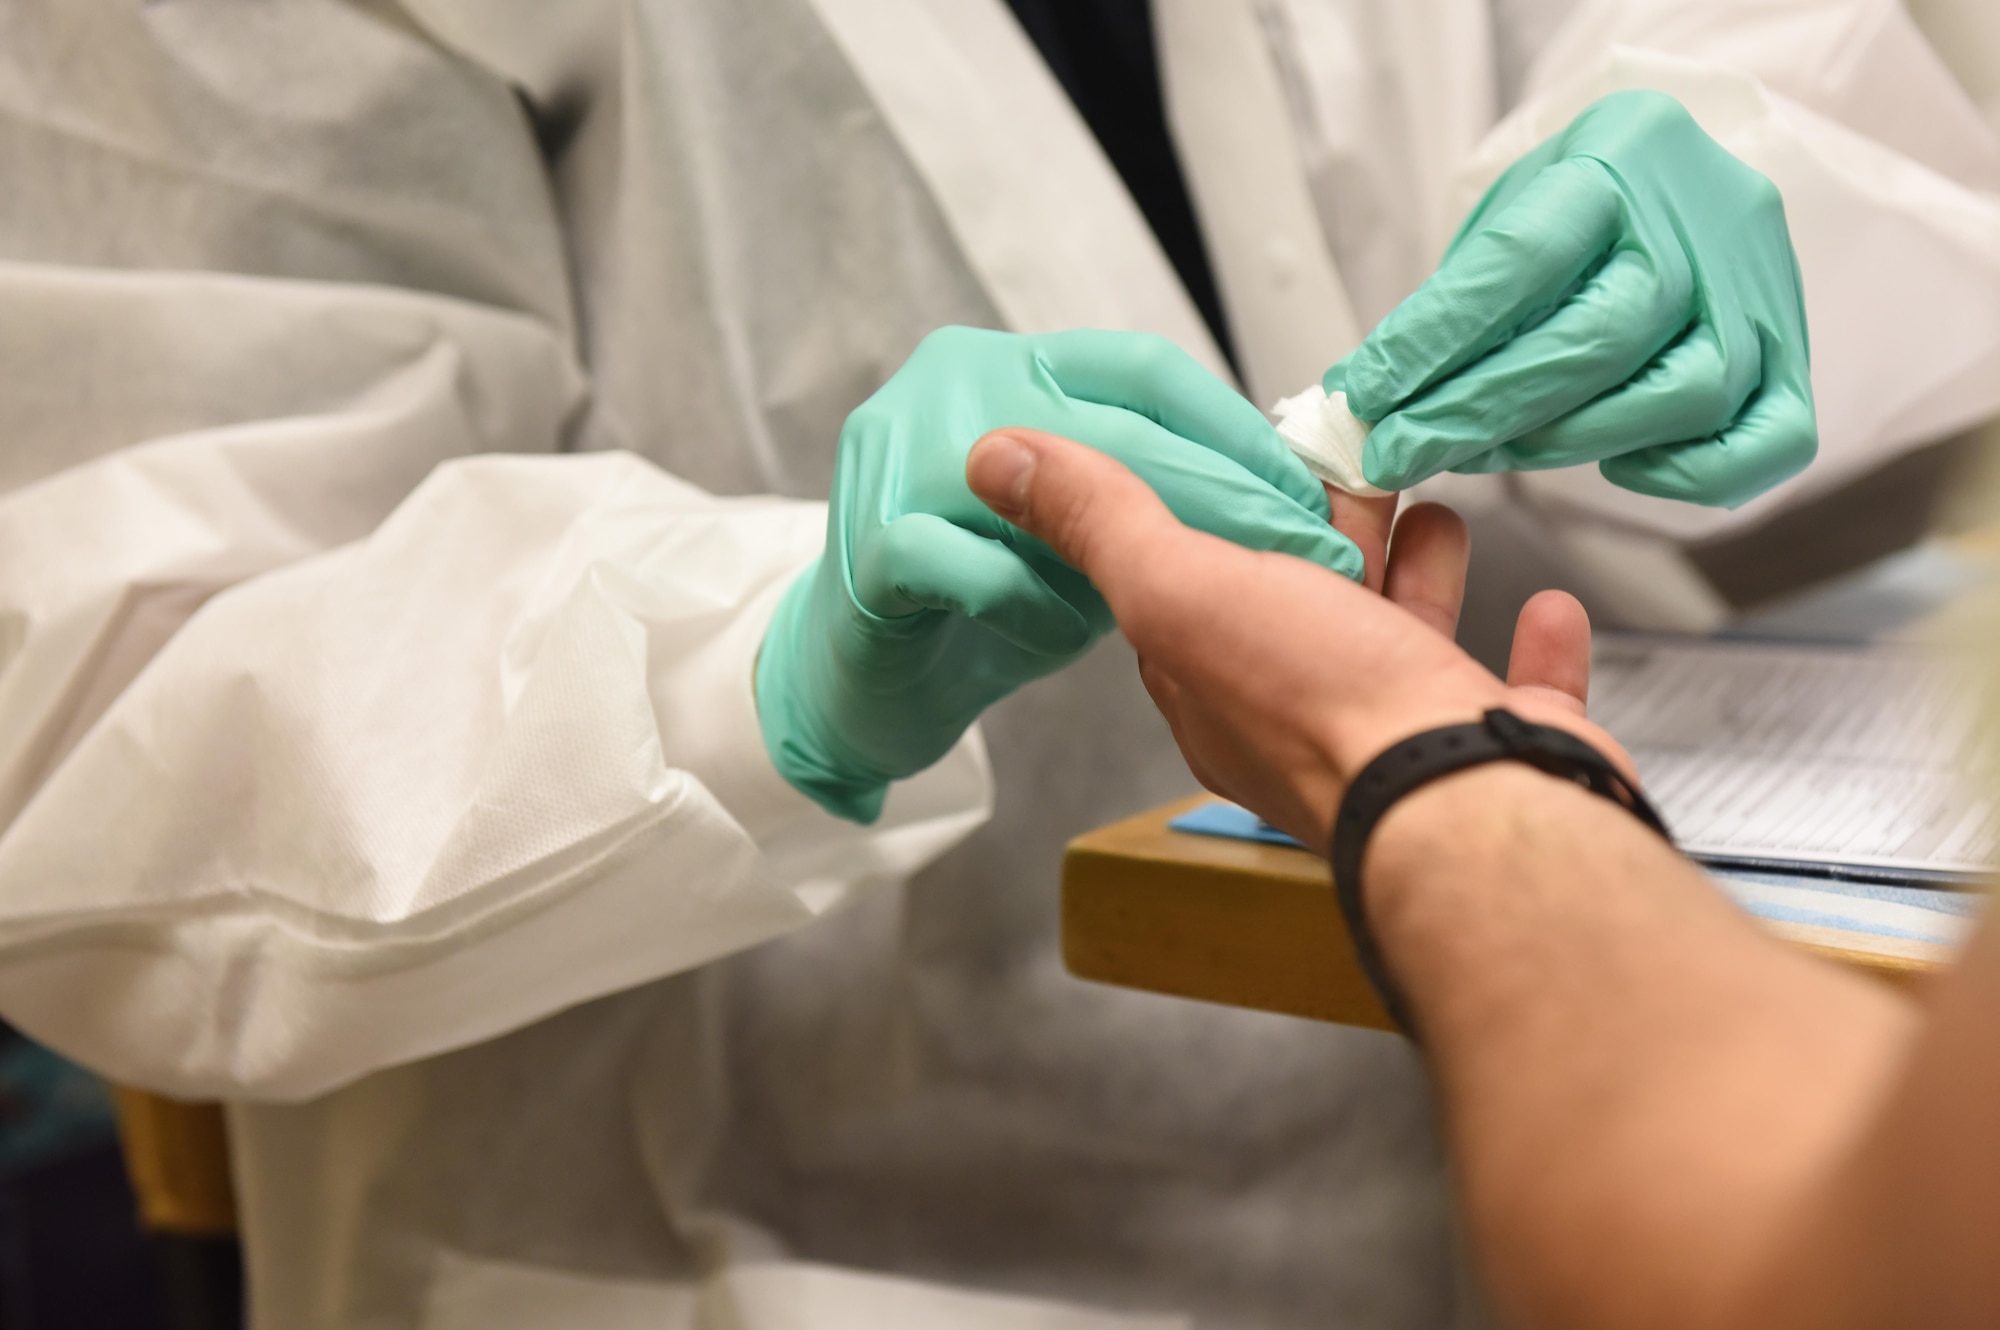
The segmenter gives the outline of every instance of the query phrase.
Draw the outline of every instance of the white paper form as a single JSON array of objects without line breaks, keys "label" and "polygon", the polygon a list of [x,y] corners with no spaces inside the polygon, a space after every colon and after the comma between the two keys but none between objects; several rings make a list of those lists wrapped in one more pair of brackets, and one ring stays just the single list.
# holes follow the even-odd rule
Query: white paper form
[{"label": "white paper form", "polygon": [[1992,871],[2000,854],[2000,824],[1990,792],[1999,787],[1975,728],[1982,681],[1981,666],[1905,647],[1816,648],[1603,635],[1595,651],[1590,714],[1631,752],[1646,789],[1684,849],[1699,860],[1799,865],[1824,870],[1873,870],[1890,876],[1979,875]]}]

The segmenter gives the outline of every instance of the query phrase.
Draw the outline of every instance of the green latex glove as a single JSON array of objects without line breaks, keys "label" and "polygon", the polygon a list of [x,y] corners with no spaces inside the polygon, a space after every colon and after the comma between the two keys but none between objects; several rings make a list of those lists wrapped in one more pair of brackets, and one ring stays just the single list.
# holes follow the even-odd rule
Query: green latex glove
[{"label": "green latex glove", "polygon": [[1806,467],[1818,446],[1801,282],[1777,188],[1710,139],[1679,103],[1662,94],[1632,90],[1605,97],[1505,172],[1467,219],[1434,275],[1323,378],[1327,391],[1345,390],[1352,413],[1374,424],[1362,465],[1370,483],[1399,490],[1439,472],[1544,469],[1597,461],[1607,480],[1639,493],[1734,507]]},{"label": "green latex glove", "polygon": [[973,497],[963,476],[972,444],[996,427],[1024,426],[1072,438],[1119,458],[1149,484],[1185,522],[1249,547],[1293,553],[1358,579],[1360,552],[1329,525],[1326,495],[1254,406],[1163,338],[1083,330],[1035,337],[950,327],[929,336],[894,377],[848,418],[841,434],[823,556],[788,589],[766,634],[756,670],[756,697],[767,749],[784,777],[831,812],[861,822],[878,816],[888,783],[938,761],[986,707],[1017,687],[1077,659],[1113,625],[1109,610],[1085,578]]}]

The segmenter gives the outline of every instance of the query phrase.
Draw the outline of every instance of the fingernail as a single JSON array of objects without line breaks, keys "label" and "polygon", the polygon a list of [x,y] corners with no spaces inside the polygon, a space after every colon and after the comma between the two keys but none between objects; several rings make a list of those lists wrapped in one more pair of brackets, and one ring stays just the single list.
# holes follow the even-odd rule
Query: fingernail
[{"label": "fingernail", "polygon": [[1035,463],[1034,452],[1015,436],[1002,433],[989,435],[976,443],[967,460],[967,482],[975,494],[1001,515],[1011,517],[1022,514],[1027,508]]}]

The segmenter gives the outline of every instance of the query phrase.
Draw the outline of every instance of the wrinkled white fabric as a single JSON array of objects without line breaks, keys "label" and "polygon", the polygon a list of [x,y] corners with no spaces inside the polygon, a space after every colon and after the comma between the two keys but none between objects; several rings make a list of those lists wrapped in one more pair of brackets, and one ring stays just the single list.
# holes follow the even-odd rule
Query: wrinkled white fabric
[{"label": "wrinkled white fabric", "polygon": [[[306,1097],[372,1070],[512,1029],[549,1011],[698,964],[799,926],[839,898],[812,887],[855,880],[857,841],[878,876],[905,874],[978,822],[985,780],[970,745],[908,790],[872,835],[825,818],[785,785],[764,756],[750,691],[751,662],[777,595],[818,549],[825,516],[815,504],[714,499],[622,454],[572,458],[463,459],[438,468],[366,539],[248,581],[209,600],[94,722],[0,839],[5,940],[19,951],[0,967],[0,1001],[16,1022],[122,1079],[185,1096]],[[817,823],[814,851],[774,870],[758,847],[803,821]],[[91,805],[122,810],[115,838],[76,811]]]},{"label": "wrinkled white fabric", "polygon": [[1005,9],[998,4],[931,0],[811,0],[814,9],[885,115],[898,141],[927,182],[960,244],[964,260],[990,293],[1009,327],[1058,329],[1081,321],[1119,328],[1145,328],[1169,336],[1209,369],[1227,375],[1227,365],[1171,270],[1136,206],[1048,67]]},{"label": "wrinkled white fabric", "polygon": [[1536,56],[1522,97],[1523,110],[1567,84],[1588,78],[1616,47],[1643,50],[1753,77],[1765,90],[1973,190],[2000,190],[2000,147],[1972,97],[1917,26],[1901,0],[1587,0]]},{"label": "wrinkled white fabric", "polygon": [[[824,817],[781,781],[764,755],[750,697],[751,660],[778,590],[817,551],[824,512],[815,505],[714,499],[627,457],[505,459],[468,454],[554,451],[585,422],[588,382],[574,354],[556,227],[527,130],[511,97],[354,11],[309,5],[292,21],[191,8],[119,16],[83,7],[10,9],[1,100],[12,179],[46,179],[54,192],[13,213],[0,287],[9,371],[0,409],[9,447],[0,506],[0,817],[0,1004],[18,1025],[122,1081],[175,1094],[298,1098],[735,950],[805,923],[855,881],[905,873],[978,823],[987,799],[974,739],[873,834]],[[177,112],[172,130],[135,95],[92,97],[54,79],[66,40]],[[468,133],[493,141],[473,162],[440,149]],[[330,58],[352,61],[357,78],[329,78]]]},{"label": "wrinkled white fabric", "polygon": [[1324,246],[1351,300],[1363,335],[1430,274],[1455,222],[1449,196],[1454,171],[1491,127],[1497,114],[1495,11],[1486,0],[1258,0],[1271,60],[1296,127],[1299,157],[1292,168],[1307,184]]},{"label": "wrinkled white fabric", "polygon": [[1420,1077],[1391,1040],[1081,985],[1061,972],[1052,892],[1063,837],[1190,787],[1118,647],[1007,702],[996,720],[1009,778],[998,821],[907,893],[899,881],[986,814],[978,741],[894,794],[878,827],[838,825],[775,780],[753,723],[749,672],[770,599],[818,545],[821,509],[761,495],[823,496],[841,420],[937,324],[1141,327],[1219,364],[1184,293],[1080,121],[997,4],[924,0],[891,26],[859,7],[772,0],[243,5],[51,0],[0,7],[0,170],[15,185],[0,216],[0,848],[0,1011],[70,1053],[137,1085],[227,1096],[254,1320],[260,1330],[454,1325],[501,1302],[585,1330],[630,1308],[718,1307],[743,1330],[948,1320],[969,1328],[1120,1323],[1150,1315],[1242,1326],[1433,1325],[1467,1315]]},{"label": "wrinkled white fabric", "polygon": [[2000,135],[2000,9],[1984,0],[1905,0],[1910,16],[1961,86],[1969,94],[1996,135]]},{"label": "wrinkled white fabric", "polygon": [[1371,427],[1350,413],[1345,392],[1327,393],[1321,385],[1314,384],[1297,395],[1279,400],[1272,408],[1278,433],[1294,454],[1322,481],[1359,497],[1381,497],[1391,492],[1369,484],[1364,470],[1365,446]]},{"label": "wrinkled white fabric", "polygon": [[368,533],[437,462],[484,448],[551,448],[582,398],[582,378],[561,340],[535,321],[494,309],[392,291],[181,272],[138,272],[0,262],[0,344],[8,371],[0,397],[0,663],[0,817],[10,819],[161,644],[215,591]]}]

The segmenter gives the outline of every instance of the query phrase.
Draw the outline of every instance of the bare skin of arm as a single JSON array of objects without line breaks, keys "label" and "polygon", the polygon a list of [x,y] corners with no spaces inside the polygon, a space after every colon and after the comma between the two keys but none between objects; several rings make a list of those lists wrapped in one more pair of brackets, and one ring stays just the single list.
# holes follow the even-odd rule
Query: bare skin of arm
[{"label": "bare skin of arm", "polygon": [[[1496,763],[1436,782],[1400,802],[1376,829],[1363,870],[1369,911],[1394,971],[1412,999],[1442,1098],[1476,1250],[1507,1322],[1534,1327],[1964,1327],[2000,1325],[2000,933],[1985,927],[1958,968],[1914,1000],[1770,940],[1665,844],[1612,803],[1524,766]],[[1246,551],[1180,526],[1139,481],[1112,460],[1051,436],[1009,430],[980,443],[967,465],[974,492],[1085,571],[1106,596],[1140,656],[1142,675],[1199,780],[1314,845],[1324,847],[1346,782],[1397,739],[1503,705],[1536,722],[1566,726],[1623,761],[1613,742],[1584,718],[1589,628],[1573,599],[1547,592],[1523,610],[1507,682],[1492,677],[1451,643],[1467,555],[1463,524],[1435,505],[1414,507],[1396,524],[1377,594],[1294,558]]]}]

